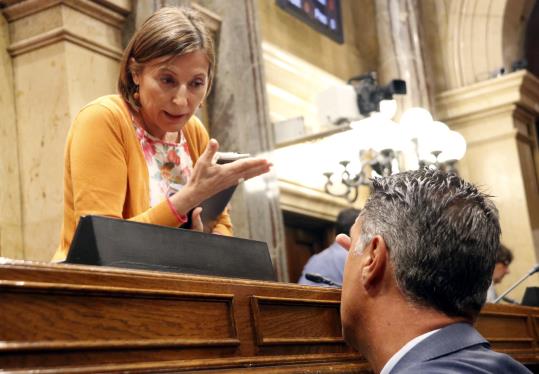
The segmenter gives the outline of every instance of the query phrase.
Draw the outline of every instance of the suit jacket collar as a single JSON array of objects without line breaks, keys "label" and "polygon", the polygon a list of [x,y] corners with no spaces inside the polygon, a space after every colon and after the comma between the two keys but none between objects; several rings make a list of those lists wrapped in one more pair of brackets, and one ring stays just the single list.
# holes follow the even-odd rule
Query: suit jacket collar
[{"label": "suit jacket collar", "polygon": [[471,324],[467,323],[457,323],[446,326],[422,341],[401,358],[394,367],[392,371],[405,366],[409,363],[414,363],[432,360],[475,345],[483,345],[489,348],[490,344],[475,330]]}]

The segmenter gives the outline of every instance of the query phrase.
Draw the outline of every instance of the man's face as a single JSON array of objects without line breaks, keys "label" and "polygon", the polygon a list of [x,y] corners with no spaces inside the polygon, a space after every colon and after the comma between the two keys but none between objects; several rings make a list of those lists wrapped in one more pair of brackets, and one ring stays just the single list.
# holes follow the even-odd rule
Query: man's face
[{"label": "man's face", "polygon": [[360,237],[361,222],[362,218],[358,217],[355,222],[350,231],[350,238],[352,240],[348,242],[348,246],[342,245],[348,250],[348,254],[344,269],[342,293],[341,294],[341,317],[344,339],[351,345],[357,349],[358,343],[355,336],[359,336],[355,332],[361,328],[359,321],[362,312],[361,309],[362,292],[361,281],[361,261],[363,252],[355,250]]},{"label": "man's face", "polygon": [[494,269],[493,276],[493,282],[496,284],[500,283],[507,274],[509,274],[509,263],[505,262],[497,262]]}]

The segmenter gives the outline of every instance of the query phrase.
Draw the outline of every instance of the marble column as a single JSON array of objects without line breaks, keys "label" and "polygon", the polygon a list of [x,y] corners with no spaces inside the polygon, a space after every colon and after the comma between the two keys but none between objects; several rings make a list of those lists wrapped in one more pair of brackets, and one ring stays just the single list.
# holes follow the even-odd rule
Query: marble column
[{"label": "marble column", "polygon": [[[260,40],[256,12],[256,1],[250,0],[203,0],[194,2],[178,0],[168,0],[158,4],[150,5],[144,2],[139,2],[136,11],[137,26],[156,9],[162,5],[187,5],[192,4],[203,12],[216,29],[217,63],[216,76],[211,95],[208,100],[207,110],[208,126],[211,136],[217,139],[224,151],[248,152],[254,155],[265,154],[273,149],[274,142],[272,125],[269,119],[266,99]],[[267,242],[278,279],[287,282],[287,272],[284,233],[281,210],[279,204],[279,193],[276,175],[272,173],[263,177],[248,181],[238,187],[232,200],[231,214],[236,236]]]},{"label": "marble column", "polygon": [[21,207],[20,188],[19,159],[15,110],[15,94],[13,88],[13,69],[10,56],[7,51],[9,40],[8,23],[0,14],[0,112],[2,116],[0,123],[0,179],[1,183],[0,202],[0,256],[12,258],[23,258]]},{"label": "marble column", "polygon": [[[440,119],[465,137],[468,148],[465,156],[459,163],[459,170],[462,177],[474,183],[490,194],[499,210],[502,230],[502,242],[512,250],[515,258],[511,266],[511,273],[505,277],[498,291],[504,290],[524,274],[537,262],[539,254],[539,158],[536,122],[539,114],[539,79],[524,70],[504,76],[441,93],[435,98]],[[523,284],[510,295],[519,301],[527,284]]]},{"label": "marble column", "polygon": [[417,0],[375,0],[376,20],[379,49],[379,61],[378,68],[379,82],[384,85],[393,79],[402,79],[406,81],[408,93],[404,96],[395,96],[401,110],[414,106],[419,106],[430,110],[431,104],[427,82],[428,66],[425,66],[423,46],[421,35],[421,29],[419,9]]},{"label": "marble column", "polygon": [[63,211],[63,159],[65,139],[70,124],[82,106],[98,96],[115,92],[119,61],[122,52],[121,31],[125,18],[130,9],[130,2],[126,0],[101,0],[97,1],[69,0],[33,0],[13,1],[0,1],[5,6],[2,12],[9,25],[9,44],[8,51],[11,57],[16,125],[16,136],[12,137],[18,152],[19,193],[22,246],[12,256],[35,260],[50,260],[58,244]]}]

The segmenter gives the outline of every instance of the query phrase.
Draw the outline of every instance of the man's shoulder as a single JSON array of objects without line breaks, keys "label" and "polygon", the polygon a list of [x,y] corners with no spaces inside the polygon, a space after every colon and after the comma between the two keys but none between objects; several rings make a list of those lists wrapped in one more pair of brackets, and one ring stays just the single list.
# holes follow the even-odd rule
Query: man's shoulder
[{"label": "man's shoulder", "polygon": [[488,343],[469,323],[457,323],[445,327],[428,337],[404,355],[391,372],[393,374],[402,373],[423,372],[452,373],[456,372],[477,373],[497,373],[501,372],[522,373],[530,373],[525,367],[507,355],[492,351]]},{"label": "man's shoulder", "polygon": [[427,361],[420,361],[396,368],[390,374],[422,373],[474,373],[510,373],[514,374],[527,373],[531,373],[528,369],[520,363],[516,361],[508,355],[496,352],[484,346],[478,345],[479,346],[465,348],[459,351]]}]

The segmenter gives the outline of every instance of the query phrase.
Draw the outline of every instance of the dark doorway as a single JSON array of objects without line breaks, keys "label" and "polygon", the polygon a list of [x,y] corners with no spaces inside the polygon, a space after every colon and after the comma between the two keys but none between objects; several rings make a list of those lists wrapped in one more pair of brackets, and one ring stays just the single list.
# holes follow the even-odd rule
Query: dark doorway
[{"label": "dark doorway", "polygon": [[534,74],[535,76],[539,77],[539,36],[539,2],[537,2],[534,7],[533,11],[532,11],[528,20],[526,33],[525,40],[525,55],[528,65],[528,70]]},{"label": "dark doorway", "polygon": [[285,229],[287,259],[288,265],[288,273],[290,282],[297,283],[302,272],[304,265],[312,255],[323,250],[333,243],[335,235],[333,222],[291,212],[283,211],[283,217]]}]

